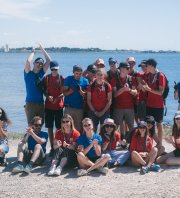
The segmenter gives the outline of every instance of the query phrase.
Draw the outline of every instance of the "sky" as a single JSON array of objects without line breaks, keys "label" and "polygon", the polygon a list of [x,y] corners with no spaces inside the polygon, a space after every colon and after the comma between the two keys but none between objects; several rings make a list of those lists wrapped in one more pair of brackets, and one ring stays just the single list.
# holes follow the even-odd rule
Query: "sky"
[{"label": "sky", "polygon": [[10,48],[21,47],[35,46],[37,42],[41,42],[44,47],[75,47],[84,48],[97,47],[103,49],[117,49],[152,50],[175,50],[180,51],[180,0],[153,0],[149,1],[145,0],[0,0],[0,47],[8,44]]}]

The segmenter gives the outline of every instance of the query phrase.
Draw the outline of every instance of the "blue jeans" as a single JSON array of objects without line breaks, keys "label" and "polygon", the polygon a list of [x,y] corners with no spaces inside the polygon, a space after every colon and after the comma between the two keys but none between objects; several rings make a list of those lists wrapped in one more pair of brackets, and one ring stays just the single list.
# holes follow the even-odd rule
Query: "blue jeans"
[{"label": "blue jeans", "polygon": [[118,162],[121,166],[122,165],[128,160],[130,156],[130,152],[127,150],[118,151],[114,150],[107,150],[102,153],[104,154],[109,154],[111,157],[109,161],[107,162],[112,163]]},{"label": "blue jeans", "polygon": [[99,117],[98,117],[93,113],[95,112],[90,111],[89,113],[89,117],[92,119],[94,127],[95,132],[96,131],[99,123],[100,121],[100,124],[103,124],[105,119],[108,118],[110,118],[110,112],[106,112],[103,116]]},{"label": "blue jeans", "polygon": [[0,157],[4,157],[5,155],[6,154],[7,154],[9,150],[9,146],[8,145],[7,140],[0,140],[0,149],[4,150],[2,151],[4,152],[0,153]]}]

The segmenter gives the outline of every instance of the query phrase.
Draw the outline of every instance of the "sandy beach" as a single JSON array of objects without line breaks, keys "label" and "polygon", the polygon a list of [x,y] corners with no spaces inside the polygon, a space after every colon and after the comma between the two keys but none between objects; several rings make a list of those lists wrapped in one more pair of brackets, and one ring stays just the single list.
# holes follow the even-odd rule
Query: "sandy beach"
[{"label": "sandy beach", "polygon": [[[0,167],[0,176],[1,180],[0,191],[0,197],[48,197],[60,197],[64,198],[75,197],[79,198],[102,197],[139,197],[176,197],[180,197],[180,187],[178,186],[180,183],[180,167],[169,167],[163,164],[160,173],[151,172],[145,175],[141,175],[138,169],[133,167],[127,166],[110,169],[109,173],[105,176],[97,172],[93,172],[87,176],[77,177],[77,169],[69,170],[71,169],[65,169],[60,177],[51,177],[47,176],[48,169],[50,164],[50,158],[48,156],[44,166],[35,168],[30,175],[23,174],[11,174],[11,171],[15,164],[17,145],[19,140],[15,140],[9,139],[10,151],[7,155],[9,165],[6,167]],[[173,150],[170,144],[164,143],[167,152]]]}]

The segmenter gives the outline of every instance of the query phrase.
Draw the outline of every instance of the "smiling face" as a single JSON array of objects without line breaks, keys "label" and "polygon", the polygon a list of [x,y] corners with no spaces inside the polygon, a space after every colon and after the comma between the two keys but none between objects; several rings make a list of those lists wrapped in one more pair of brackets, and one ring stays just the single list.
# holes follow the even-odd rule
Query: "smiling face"
[{"label": "smiling face", "polygon": [[40,120],[35,120],[32,127],[33,128],[35,133],[39,133],[41,130],[42,124],[42,120],[38,119]]},{"label": "smiling face", "polygon": [[93,130],[93,124],[91,120],[89,119],[85,119],[83,122],[83,131],[87,134],[91,133]]},{"label": "smiling face", "polygon": [[77,81],[78,80],[80,79],[82,75],[82,71],[75,71],[74,73],[74,77]]},{"label": "smiling face", "polygon": [[104,127],[106,132],[109,134],[111,134],[112,133],[114,129],[114,125],[110,123],[109,124],[107,123]]},{"label": "smiling face", "polygon": [[146,129],[148,129],[144,126],[140,127],[138,127],[139,131],[141,135],[141,137],[144,137],[146,132]]},{"label": "smiling face", "polygon": [[64,130],[66,131],[71,130],[72,125],[70,119],[66,118],[63,118],[61,123]]},{"label": "smiling face", "polygon": [[104,73],[100,70],[97,71],[95,76],[96,76],[97,81],[102,82],[104,79]]}]

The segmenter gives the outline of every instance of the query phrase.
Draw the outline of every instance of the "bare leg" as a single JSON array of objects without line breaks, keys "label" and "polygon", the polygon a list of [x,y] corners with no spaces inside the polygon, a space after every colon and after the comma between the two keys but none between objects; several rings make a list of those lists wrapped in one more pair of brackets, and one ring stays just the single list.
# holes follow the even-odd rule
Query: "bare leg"
[{"label": "bare leg", "polygon": [[157,123],[158,135],[160,141],[162,144],[163,132],[163,124],[161,123]]},{"label": "bare leg", "polygon": [[33,154],[30,161],[35,162],[38,158],[41,152],[42,152],[42,148],[40,144],[36,144],[36,146],[35,146]]},{"label": "bare leg", "polygon": [[172,152],[168,153],[164,155],[160,156],[156,159],[156,162],[161,164],[162,163],[166,163],[166,161],[169,157],[170,158],[174,157],[174,153]]},{"label": "bare leg", "polygon": [[53,148],[53,143],[54,139],[53,128],[48,128],[48,133],[50,144],[52,150]]},{"label": "bare leg", "polygon": [[146,166],[146,161],[140,156],[138,152],[134,151],[131,153],[131,157],[132,163],[134,166]]},{"label": "bare leg", "polygon": [[154,163],[157,156],[158,149],[155,147],[154,146],[148,155],[149,156],[149,160],[147,164],[148,167],[149,165],[149,167]]},{"label": "bare leg", "polygon": [[77,158],[80,168],[86,169],[94,165],[94,163],[89,160],[82,152],[79,152],[77,156]]},{"label": "bare leg", "polygon": [[157,156],[158,156],[162,155],[165,151],[165,147],[163,146],[159,146],[157,147],[158,151]]},{"label": "bare leg", "polygon": [[20,162],[24,161],[23,160],[24,155],[24,151],[26,147],[26,143],[22,142],[21,141],[18,145],[17,156],[17,160]]},{"label": "bare leg", "polygon": [[63,157],[60,162],[59,166],[62,168],[67,164],[67,157]]},{"label": "bare leg", "polygon": [[180,157],[171,157],[167,159],[166,162],[167,165],[180,165]]}]

